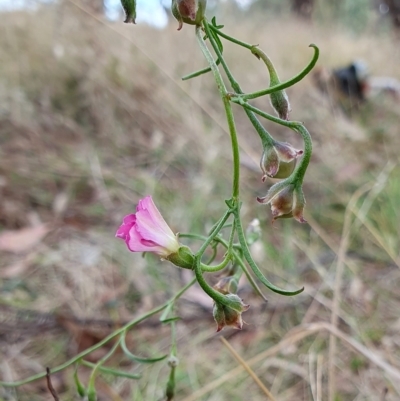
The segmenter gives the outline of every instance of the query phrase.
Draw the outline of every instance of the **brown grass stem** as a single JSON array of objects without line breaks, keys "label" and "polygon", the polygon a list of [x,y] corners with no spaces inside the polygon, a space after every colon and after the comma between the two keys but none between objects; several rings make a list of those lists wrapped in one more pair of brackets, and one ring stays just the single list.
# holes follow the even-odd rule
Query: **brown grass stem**
[{"label": "brown grass stem", "polygon": [[225,346],[234,357],[243,367],[252,378],[255,382],[269,399],[272,401],[277,401],[268,389],[262,382],[259,378],[246,362],[235,350],[224,337],[220,337],[221,340]]},{"label": "brown grass stem", "polygon": [[[260,362],[282,351],[308,337],[314,334],[326,331],[338,338],[346,345],[362,355],[384,371],[392,379],[391,382],[394,387],[400,379],[400,370],[387,362],[384,358],[370,350],[365,345],[361,344],[329,323],[322,322],[303,326],[299,326],[295,328],[283,339],[277,344],[263,352],[260,353],[246,361],[247,365],[250,366]],[[238,366],[217,379],[208,383],[201,388],[182,400],[180,401],[195,401],[227,382],[232,380],[244,370],[243,366]],[[398,392],[400,391],[395,387]]]}]

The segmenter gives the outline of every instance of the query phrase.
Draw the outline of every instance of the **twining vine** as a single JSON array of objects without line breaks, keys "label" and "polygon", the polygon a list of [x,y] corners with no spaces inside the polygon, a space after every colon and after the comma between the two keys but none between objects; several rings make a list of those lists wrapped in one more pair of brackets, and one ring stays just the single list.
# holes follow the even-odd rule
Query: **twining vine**
[{"label": "twining vine", "polygon": [[[285,90],[303,79],[314,68],[319,56],[319,48],[313,44],[309,45],[314,51],[311,61],[299,74],[287,81],[281,82],[270,58],[259,46],[244,42],[227,34],[214,18],[208,20],[205,15],[207,0],[172,0],[171,10],[178,22],[178,31],[186,24],[193,26],[198,45],[209,67],[187,74],[182,80],[193,79],[211,71],[223,105],[230,137],[233,163],[232,170],[232,190],[220,218],[208,234],[185,233],[175,234],[167,224],[155,205],[151,196],[147,196],[139,201],[135,212],[125,217],[115,236],[124,240],[129,250],[133,252],[151,252],[179,267],[193,271],[193,279],[166,302],[117,329],[101,341],[60,365],[22,380],[11,382],[0,382],[2,387],[17,387],[45,377],[73,366],[73,377],[79,395],[91,401],[96,400],[96,377],[102,373],[130,379],[139,379],[141,375],[136,375],[110,367],[106,367],[107,360],[119,349],[133,362],[143,364],[167,362],[170,372],[165,391],[166,400],[172,400],[175,393],[175,372],[178,367],[176,328],[178,318],[174,313],[176,303],[185,291],[196,282],[213,301],[213,315],[219,331],[228,325],[241,330],[243,324],[242,315],[249,307],[237,294],[239,278],[244,274],[258,295],[265,298],[259,286],[259,282],[272,291],[285,296],[294,296],[302,292],[302,288],[293,291],[280,288],[269,281],[252,257],[249,247],[257,238],[257,231],[245,234],[240,212],[241,206],[239,181],[240,173],[240,157],[237,131],[231,103],[240,104],[260,138],[262,181],[272,178],[281,180],[271,186],[264,197],[257,198],[258,203],[270,205],[273,220],[293,217],[301,223],[305,222],[303,215],[305,200],[302,185],[312,152],[312,138],[302,122],[289,121],[291,106]],[[242,47],[249,55],[256,57],[264,63],[271,79],[269,87],[252,93],[245,93],[234,77],[224,57],[223,39]],[[149,358],[138,357],[129,350],[126,341],[126,335],[137,324],[159,313],[161,322],[171,327],[171,346],[168,354]],[[278,141],[261,124],[259,117],[266,119],[291,129],[303,139],[304,149],[296,149],[287,142]],[[136,13],[136,0],[121,0],[126,14],[125,23],[135,23]],[[259,109],[251,104],[251,100],[268,95],[276,116]],[[86,360],[86,356],[108,343],[113,344],[109,352],[95,364]],[[223,272],[223,277],[212,288],[203,277],[204,272]],[[92,368],[88,384],[82,384],[79,378],[79,366]],[[184,240],[201,242],[199,250],[195,253],[186,245],[180,242]],[[218,247],[224,249],[224,259],[216,261]],[[222,234],[222,229],[230,231],[226,239]],[[221,73],[221,67],[228,79],[226,83]],[[205,260],[210,251],[212,256]]]}]

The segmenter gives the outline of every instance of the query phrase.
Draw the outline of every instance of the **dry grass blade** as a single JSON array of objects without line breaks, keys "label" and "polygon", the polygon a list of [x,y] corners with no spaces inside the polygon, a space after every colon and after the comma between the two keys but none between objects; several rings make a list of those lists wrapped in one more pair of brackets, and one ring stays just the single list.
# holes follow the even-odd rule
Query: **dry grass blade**
[{"label": "dry grass blade", "polygon": [[[246,365],[250,366],[272,356],[298,342],[313,334],[326,331],[340,339],[354,350],[358,352],[364,356],[387,373],[392,378],[391,383],[398,392],[395,382],[400,380],[400,370],[390,364],[380,356],[370,350],[366,347],[345,334],[335,327],[328,323],[316,323],[305,326],[301,326],[294,329],[290,335],[274,346],[246,361]],[[217,379],[207,384],[181,401],[194,401],[214,390],[226,382],[232,380],[244,370],[244,366],[238,366]]]},{"label": "dry grass blade", "polygon": [[[352,209],[362,195],[371,189],[372,185],[371,183],[367,183],[356,191],[351,198],[346,209],[341,241],[338,252],[338,256],[334,289],[332,313],[331,316],[331,326],[336,327],[338,323],[339,311],[339,304],[341,292],[342,278],[344,270],[346,254],[348,249],[351,227],[351,221]],[[328,387],[329,401],[334,401],[335,397],[336,387],[335,360],[336,350],[336,336],[331,334],[329,344],[329,357],[328,368],[329,382]]]},{"label": "dry grass blade", "polygon": [[277,400],[274,397],[268,389],[261,381],[258,377],[246,362],[247,361],[243,360],[240,356],[229,343],[224,337],[221,337],[221,340],[223,343],[234,357],[239,362],[252,378],[255,382],[260,388],[267,396],[270,400],[275,401]]}]

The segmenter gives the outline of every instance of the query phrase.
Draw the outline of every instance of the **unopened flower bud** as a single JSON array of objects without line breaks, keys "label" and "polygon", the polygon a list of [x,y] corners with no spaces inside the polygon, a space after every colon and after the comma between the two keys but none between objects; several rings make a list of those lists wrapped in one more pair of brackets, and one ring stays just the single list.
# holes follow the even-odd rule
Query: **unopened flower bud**
[{"label": "unopened flower bud", "polygon": [[206,8],[207,0],[172,0],[171,9],[172,13],[179,23],[178,30],[182,29],[184,23],[192,25],[200,25],[200,24],[204,17]]},{"label": "unopened flower bud", "polygon": [[295,167],[297,157],[303,154],[303,150],[298,150],[288,143],[275,141],[272,146],[269,145],[265,146],[263,154],[260,163],[260,168],[264,174],[262,178],[263,182],[267,177],[278,178],[287,178],[293,171]]},{"label": "unopened flower bud", "polygon": [[[270,101],[272,106],[276,112],[279,117],[284,120],[288,120],[291,109],[288,97],[285,90],[280,90],[270,94]],[[252,52],[257,58],[262,59],[266,66],[269,72],[270,78],[270,87],[278,85],[281,83],[272,61],[269,58],[262,50],[257,47],[253,47]]]},{"label": "unopened flower bud", "polygon": [[125,23],[134,23],[135,25],[136,13],[136,0],[121,0],[121,3],[125,13],[126,14]]},{"label": "unopened flower bud", "polygon": [[177,0],[177,7],[180,14],[182,18],[187,18],[193,21],[195,20],[196,16],[196,0]]},{"label": "unopened flower bud", "polygon": [[[276,113],[277,113],[278,117],[284,120],[288,120],[289,118],[289,114],[291,110],[291,108],[288,97],[284,89],[279,91],[277,91],[270,94],[270,102]],[[280,82],[276,83],[274,84],[276,85],[280,83]],[[270,86],[275,86],[271,84]]]},{"label": "unopened flower bud", "polygon": [[168,359],[168,366],[172,368],[173,368],[177,367],[179,363],[179,359],[175,356],[171,355]]},{"label": "unopened flower bud", "polygon": [[265,197],[261,198],[257,198],[258,202],[265,204],[270,204],[273,218],[273,221],[279,218],[286,218],[293,217],[297,220],[302,223],[306,222],[303,216],[303,211],[305,204],[305,198],[301,186],[296,186],[293,184],[281,182],[272,186]]},{"label": "unopened flower bud", "polygon": [[242,329],[243,325],[243,322],[241,314],[246,311],[247,311],[250,306],[244,304],[240,298],[235,294],[229,294],[225,296],[232,301],[235,305],[234,307],[226,306],[219,303],[215,303],[213,311],[213,315],[215,320],[217,324],[217,332],[221,331],[225,326],[231,326],[238,329]]},{"label": "unopened flower bud", "polygon": [[229,294],[236,293],[238,286],[238,282],[235,276],[228,276],[220,279],[213,287],[215,290],[225,295]]}]

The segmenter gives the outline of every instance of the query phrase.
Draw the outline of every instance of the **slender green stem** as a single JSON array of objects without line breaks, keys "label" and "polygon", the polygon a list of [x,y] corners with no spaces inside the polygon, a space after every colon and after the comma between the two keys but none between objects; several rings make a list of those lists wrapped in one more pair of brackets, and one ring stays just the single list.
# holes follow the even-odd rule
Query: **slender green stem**
[{"label": "slender green stem", "polygon": [[[217,55],[220,62],[229,80],[233,90],[238,94],[244,94],[239,84],[235,79],[228,66],[217,44],[212,36],[209,32],[209,29],[214,27],[206,21],[204,21],[205,30],[214,50]],[[249,119],[259,135],[264,146],[268,145],[273,147],[274,139],[268,132],[261,124],[253,112],[245,108],[245,111]],[[253,48],[250,44],[250,49]]]},{"label": "slender green stem", "polygon": [[251,105],[245,101],[244,101],[242,97],[238,96],[239,97],[232,97],[231,101],[240,105],[246,110],[249,110],[271,121],[284,126],[292,129],[296,129],[298,125],[302,125],[301,124],[300,122],[292,121],[287,121],[274,116],[259,109]]},{"label": "slender green stem", "polygon": [[228,253],[230,254],[233,250],[234,241],[236,230],[236,224],[234,220],[232,228],[230,235],[228,249]]},{"label": "slender green stem", "polygon": [[[101,372],[106,374],[110,374],[115,376],[127,378],[132,379],[140,379],[142,375],[138,374],[131,374],[131,373],[105,367],[101,366],[97,369]],[[81,360],[81,364],[88,367],[93,368],[97,365],[95,364],[85,360]]]},{"label": "slender green stem", "polygon": [[212,25],[209,25],[212,30],[220,36],[229,41],[250,50],[252,49],[253,45],[247,43],[239,40],[230,36],[226,34],[220,30],[216,28]]},{"label": "slender green stem", "polygon": [[[54,373],[61,371],[77,362],[92,352],[98,349],[123,332],[129,329],[150,317],[158,313],[170,305],[170,303],[175,301],[189,288],[197,281],[193,279],[176,293],[173,297],[162,305],[155,308],[150,311],[126,324],[126,325],[115,331],[93,346],[88,348],[66,362],[58,366],[51,368],[51,372]],[[13,382],[8,382],[0,381],[0,386],[7,387],[17,387],[42,378],[46,377],[46,371],[32,376],[25,379]]]},{"label": "slender green stem", "polygon": [[267,280],[258,267],[254,261],[249,251],[242,225],[240,219],[239,211],[235,209],[235,219],[237,226],[237,231],[239,240],[242,247],[242,251],[245,258],[253,272],[260,281],[267,287],[273,291],[282,295],[289,296],[297,295],[302,292],[304,288],[294,291],[287,291],[280,288],[276,286]]},{"label": "slender green stem", "polygon": [[[186,75],[181,78],[183,81],[191,79],[197,77],[206,73],[211,72],[211,68],[209,67],[202,69]],[[217,59],[216,62],[217,65],[219,65],[221,60]]]},{"label": "slender green stem", "polygon": [[222,228],[232,212],[231,210],[227,210],[216,226],[214,226],[213,230],[207,238],[199,250],[196,254],[196,256],[202,256],[208,246],[214,239],[218,234]]},{"label": "slender green stem", "polygon": [[208,265],[210,265],[215,259],[217,255],[217,245],[216,243],[213,247],[212,245],[213,252],[209,259],[208,260],[205,264]]},{"label": "slender green stem", "polygon": [[314,49],[314,54],[309,64],[297,75],[289,80],[284,82],[277,85],[272,86],[266,89],[247,94],[241,95],[239,96],[244,100],[248,100],[253,99],[270,94],[277,91],[285,89],[292,86],[303,79],[314,67],[319,57],[319,50],[317,46],[313,44],[308,45]]},{"label": "slender green stem", "polygon": [[[232,108],[229,100],[226,88],[219,70],[202,36],[202,32],[200,27],[196,27],[196,36],[202,52],[211,68],[224,105],[226,115],[230,134],[233,157],[233,178],[232,199],[238,202],[239,194],[240,161],[238,140],[236,130]],[[204,28],[206,29],[207,23],[203,21]]]},{"label": "slender green stem", "polygon": [[251,50],[251,51],[257,58],[262,60],[265,64],[266,65],[270,75],[270,87],[275,86],[280,84],[280,81],[278,75],[272,62],[268,55],[258,47],[257,46],[253,46]]},{"label": "slender green stem", "polygon": [[154,363],[160,361],[166,358],[169,355],[164,355],[160,357],[150,358],[145,358],[139,357],[130,352],[126,344],[126,331],[125,331],[121,334],[120,341],[121,349],[122,349],[124,353],[129,359],[139,363],[147,363],[145,364]]},{"label": "slender green stem", "polygon": [[227,64],[219,47],[210,31],[211,26],[213,25],[209,24],[207,20],[204,20],[203,23],[204,28],[208,38],[221,64],[234,90],[236,90],[236,89],[232,83],[234,83],[238,86],[238,85],[231,72]]},{"label": "slender green stem", "polygon": [[255,291],[263,300],[267,302],[268,301],[264,294],[262,292],[258,285],[253,278],[247,268],[242,258],[235,251],[234,250],[233,255],[234,258],[241,268],[247,279]]},{"label": "slender green stem", "polygon": [[205,293],[211,297],[215,302],[226,306],[235,310],[242,313],[242,304],[241,302],[229,299],[228,297],[217,291],[208,284],[202,275],[202,271],[200,261],[200,256],[196,256],[194,269],[197,281]]},{"label": "slender green stem", "polygon": [[294,173],[296,178],[296,181],[301,184],[303,180],[312,155],[312,140],[310,134],[303,124],[299,124],[293,129],[301,135],[304,143],[304,154],[299,165]]},{"label": "slender green stem", "polygon": [[[179,233],[179,238],[185,238],[194,239],[202,241],[206,241],[208,238],[208,237],[203,235],[191,233]],[[213,229],[212,231],[214,231],[214,226]]]},{"label": "slender green stem", "polygon": [[312,141],[311,136],[308,131],[305,127],[301,122],[291,121],[286,121],[274,116],[267,113],[251,105],[244,101],[240,98],[233,98],[232,101],[237,103],[241,105],[245,108],[269,120],[289,128],[300,134],[304,142],[304,154],[299,165],[293,173],[293,181],[301,184],[310,161],[312,153]]},{"label": "slender green stem", "polygon": [[89,393],[90,389],[94,389],[95,377],[96,379],[97,372],[102,365],[111,357],[119,346],[120,344],[121,339],[118,339],[108,353],[99,360],[94,367],[91,373],[89,380],[88,389]]},{"label": "slender green stem", "polygon": [[223,269],[228,265],[231,260],[231,258],[229,254],[227,254],[223,261],[220,263],[216,265],[211,266],[201,263],[201,268],[203,272],[215,272],[219,271]]},{"label": "slender green stem", "polygon": [[208,295],[215,301],[222,302],[220,303],[226,304],[226,302],[224,302],[224,298],[223,294],[220,293],[213,289],[205,280],[202,274],[202,270],[199,256],[197,256],[196,259],[194,269],[197,281],[205,293]]}]

